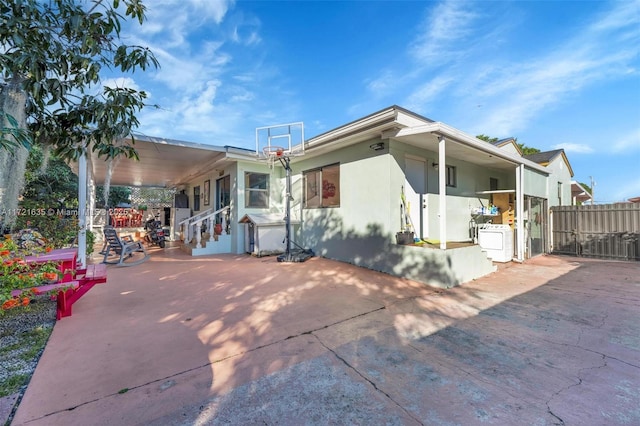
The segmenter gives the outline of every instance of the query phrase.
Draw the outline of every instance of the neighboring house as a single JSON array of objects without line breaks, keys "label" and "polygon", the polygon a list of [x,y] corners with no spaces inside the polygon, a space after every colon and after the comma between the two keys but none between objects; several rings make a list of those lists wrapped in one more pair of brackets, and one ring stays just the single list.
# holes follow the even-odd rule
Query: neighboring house
[{"label": "neighboring house", "polygon": [[[547,251],[547,207],[571,200],[570,182],[559,191],[558,181],[564,183],[564,173],[572,174],[569,164],[557,165],[555,155],[543,166],[523,156],[513,140],[494,146],[440,122],[436,122],[397,106],[392,106],[304,141],[304,156],[292,157],[292,215],[296,223],[294,235],[296,243],[314,250],[316,254],[432,284],[448,287],[479,277],[496,269],[474,241],[477,223],[491,221],[510,225],[508,236],[515,241],[514,258],[520,260]],[[194,254],[246,252],[249,242],[247,215],[284,215],[285,174],[278,162],[272,169],[265,161],[257,161],[261,151],[137,137],[135,145],[140,154],[140,162],[124,159],[112,165],[112,184],[174,187],[188,199],[191,230],[206,228],[213,235],[213,221],[224,224],[224,231],[217,241],[199,241],[200,232],[195,231],[189,250]],[[110,166],[94,157],[91,162],[96,183],[102,183]],[[397,244],[397,234],[410,228],[416,239],[429,242],[416,245]],[[500,206],[500,213],[489,216],[481,213],[492,204]],[[564,152],[559,152],[560,161],[567,161]]]},{"label": "neighboring house", "polygon": [[572,205],[572,197],[571,184],[574,173],[563,149],[556,150],[548,151],[522,156],[527,159],[543,166],[550,172],[548,180],[548,207],[563,205]]},{"label": "neighboring house", "polygon": [[583,185],[576,181],[571,181],[571,189],[572,205],[579,205],[587,203],[592,202],[592,198],[590,190],[586,189]]},{"label": "neighboring house", "polygon": [[511,137],[492,142],[493,145],[504,150],[513,154],[514,155],[522,156],[523,153],[517,143],[515,138]]}]

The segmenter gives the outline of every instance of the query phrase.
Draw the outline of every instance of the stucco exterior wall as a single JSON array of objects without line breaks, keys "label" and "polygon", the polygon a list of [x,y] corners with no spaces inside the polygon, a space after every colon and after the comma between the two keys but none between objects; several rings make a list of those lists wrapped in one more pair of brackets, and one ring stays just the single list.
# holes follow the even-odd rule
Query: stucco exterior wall
[{"label": "stucco exterior wall", "polygon": [[[467,241],[471,238],[469,228],[472,217],[472,212],[475,208],[489,205],[489,196],[478,192],[490,190],[490,178],[498,179],[498,189],[515,189],[515,168],[511,171],[506,171],[487,168],[452,158],[448,158],[447,165],[456,167],[457,178],[456,187],[446,187],[447,195],[446,199],[447,207],[447,241]],[[426,182],[427,193],[424,198],[426,207],[424,211],[426,231],[424,237],[436,240],[440,240],[439,217],[439,170],[432,165],[437,162],[438,154],[432,151],[426,150],[410,145],[393,142],[390,151],[394,161],[392,176],[400,178],[394,183],[397,188],[404,184],[404,171],[406,167],[406,158],[421,158],[426,160]],[[399,203],[392,204],[393,214],[400,216]]]},{"label": "stucco exterior wall", "polygon": [[[397,160],[398,156],[404,160],[404,152],[423,153],[418,149],[408,149],[401,154],[388,155],[389,141],[385,140],[385,150],[373,151],[369,147],[374,141],[368,141],[314,158],[298,160],[293,167],[296,182],[301,182],[302,172],[337,163],[340,163],[340,207],[304,209],[301,204],[296,205],[302,220],[302,233],[297,234],[298,242],[306,248],[311,248],[318,255],[335,259],[438,286],[450,287],[491,272],[495,269],[492,264],[480,251],[479,247],[466,248],[477,251],[472,257],[468,251],[442,250],[399,245],[395,244],[395,234],[401,230],[400,206],[402,185],[405,185],[404,164]],[[464,231],[468,235],[469,206],[470,198],[464,198]],[[302,184],[292,194],[296,200],[302,200]]]},{"label": "stucco exterior wall", "polygon": [[[314,244],[321,255],[327,250],[322,247],[328,236],[337,235],[367,236],[373,228],[378,233],[388,235],[396,231],[391,229],[390,219],[392,215],[390,200],[391,184],[392,180],[388,156],[385,151],[372,151],[368,146],[373,142],[365,142],[360,144],[337,150],[322,156],[298,161],[292,165],[296,184],[292,195],[296,201],[297,213],[302,218],[305,244]],[[304,209],[301,203],[303,196],[302,173],[333,164],[340,164],[340,206],[336,207]]]},{"label": "stucco exterior wall", "polygon": [[[572,201],[571,196],[571,173],[562,156],[558,156],[546,167],[550,173],[548,180],[548,191],[549,197],[548,201],[549,207],[560,205],[571,205]],[[560,188],[558,188],[558,184],[562,184]]]},{"label": "stucco exterior wall", "polygon": [[511,142],[499,147],[502,150],[509,153],[520,157],[521,153],[513,142]]},{"label": "stucco exterior wall", "polygon": [[525,167],[524,178],[524,191],[525,195],[548,199],[548,180],[546,175],[542,173]]}]

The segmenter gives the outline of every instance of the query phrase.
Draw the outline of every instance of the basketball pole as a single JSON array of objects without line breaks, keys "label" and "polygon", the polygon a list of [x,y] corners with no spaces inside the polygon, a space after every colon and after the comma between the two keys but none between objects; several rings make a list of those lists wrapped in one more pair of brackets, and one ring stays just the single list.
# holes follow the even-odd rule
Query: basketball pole
[{"label": "basketball pole", "polygon": [[288,262],[292,261],[291,248],[291,226],[290,213],[291,191],[291,175],[290,158],[285,155],[281,157],[278,157],[285,170],[286,174],[286,192],[285,215],[285,230],[286,248],[284,261]]},{"label": "basketball pole", "polygon": [[291,237],[291,211],[292,191],[292,187],[291,176],[292,170],[290,166],[290,157],[285,154],[277,157],[286,172],[285,177],[286,186],[285,191],[286,196],[285,209],[285,237],[286,245],[284,254],[277,257],[277,262],[304,262],[315,254],[310,249],[304,249],[296,244],[300,248],[294,253],[292,252],[291,247],[292,240]]}]

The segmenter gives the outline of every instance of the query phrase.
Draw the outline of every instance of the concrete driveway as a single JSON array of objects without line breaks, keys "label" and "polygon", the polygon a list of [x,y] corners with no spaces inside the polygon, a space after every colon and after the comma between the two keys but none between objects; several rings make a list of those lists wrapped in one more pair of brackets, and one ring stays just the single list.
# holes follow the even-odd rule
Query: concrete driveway
[{"label": "concrete driveway", "polygon": [[173,247],[162,252],[156,250],[148,262],[131,268],[109,268],[108,284],[97,286],[74,306],[74,315],[58,322],[14,419],[16,425],[364,424],[424,424],[433,425],[510,424],[623,425],[640,424],[640,264],[609,262],[547,256],[502,268],[498,272],[451,290],[436,289],[326,259],[314,259],[302,264],[279,264],[272,258],[257,259],[246,256],[187,257]]}]

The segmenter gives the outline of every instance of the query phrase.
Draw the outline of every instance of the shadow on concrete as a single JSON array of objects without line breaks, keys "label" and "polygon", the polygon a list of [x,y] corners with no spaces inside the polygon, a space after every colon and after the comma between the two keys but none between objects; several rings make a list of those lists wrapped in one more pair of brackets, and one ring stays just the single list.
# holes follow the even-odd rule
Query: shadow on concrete
[{"label": "shadow on concrete", "polygon": [[18,413],[20,422],[39,418],[40,424],[81,423],[83,419],[107,423],[183,424],[280,422],[329,423],[379,423],[402,424],[425,421],[466,424],[484,422],[543,420],[549,424],[573,416],[581,420],[579,409],[595,417],[597,404],[582,401],[581,390],[612,404],[618,412],[635,419],[631,404],[637,404],[639,392],[624,380],[638,371],[638,277],[617,265],[600,271],[551,257],[512,267],[460,287],[443,290],[319,257],[302,264],[279,264],[275,259],[228,255],[193,259],[174,249],[153,253],[150,261],[136,268],[110,268],[108,285],[97,287],[74,307],[74,317],[59,322]]}]

